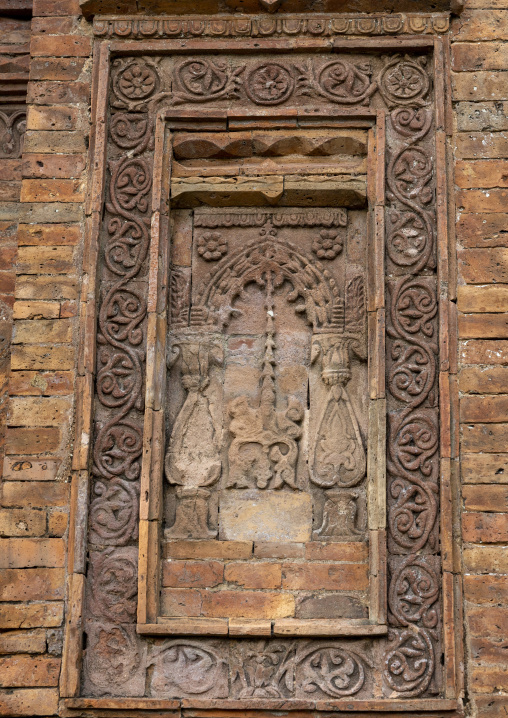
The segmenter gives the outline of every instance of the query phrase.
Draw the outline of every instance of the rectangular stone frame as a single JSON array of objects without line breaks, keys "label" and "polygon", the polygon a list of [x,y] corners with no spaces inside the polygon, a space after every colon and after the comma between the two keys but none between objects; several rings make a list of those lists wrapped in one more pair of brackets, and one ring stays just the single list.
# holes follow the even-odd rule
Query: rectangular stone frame
[{"label": "rectangular stone frame", "polygon": [[[242,709],[254,710],[253,702],[246,701],[181,699],[167,700],[143,698],[79,698],[86,567],[86,543],[92,426],[95,365],[95,342],[91,341],[97,321],[97,266],[99,254],[99,237],[105,189],[106,121],[110,52],[120,55],[206,51],[206,41],[151,40],[142,43],[115,40],[95,42],[92,115],[95,119],[90,150],[92,173],[86,204],[87,230],[83,268],[83,283],[80,304],[80,347],[76,396],[77,418],[72,470],[71,517],[69,547],[66,631],[60,691],[64,699],[63,715],[102,715],[113,709],[116,715],[144,715],[146,710],[163,710],[165,715],[176,715],[179,708],[197,709],[201,717],[214,708],[220,708],[229,715],[242,715]],[[332,48],[328,39],[313,38],[306,42],[305,49],[388,51],[421,50],[432,51],[435,83],[435,112],[437,252],[439,343],[439,423],[441,467],[439,495],[441,507],[440,517],[444,675],[442,698],[390,698],[375,700],[328,701],[314,709],[377,713],[414,711],[457,715],[462,687],[460,641],[460,585],[456,577],[458,557],[454,548],[453,518],[457,509],[452,490],[456,478],[457,438],[455,420],[457,409],[454,291],[454,261],[448,245],[449,234],[446,162],[446,136],[451,133],[451,120],[448,112],[449,92],[445,86],[445,76],[450,73],[447,40],[439,37],[398,37],[335,41]],[[150,552],[142,551],[152,543],[157,529],[158,506],[144,493],[155,468],[145,456],[151,452],[151,439],[162,419],[156,395],[149,387],[159,386],[163,370],[163,345],[155,343],[156,337],[164,335],[164,308],[157,300],[160,277],[164,275],[164,267],[158,275],[151,271],[148,304],[148,346],[157,346],[152,361],[147,361],[148,370],[159,382],[147,383],[144,435],[144,453],[140,515],[140,588],[149,587],[146,578],[153,570]],[[151,208],[151,257],[158,258],[160,230],[164,227],[165,213],[161,209],[162,192],[169,178],[165,177],[153,194]],[[161,114],[157,119],[154,177],[162,177],[165,117]],[[385,178],[377,176],[374,221],[377,237],[381,236],[384,220],[383,198],[379,193]],[[153,616],[154,598],[148,591],[141,594],[137,620],[140,625]],[[264,50],[273,45],[290,48],[289,40],[262,40]],[[221,39],[213,48],[223,51],[239,49],[237,45]],[[299,701],[283,701],[286,709],[308,709]],[[278,709],[280,702],[264,701],[260,710]],[[383,303],[368,307],[383,321]],[[259,50],[259,42],[244,40],[244,49]],[[223,113],[222,120],[234,120],[236,112]],[[193,116],[187,112],[186,130]],[[377,151],[383,152],[382,143],[378,142]]]}]

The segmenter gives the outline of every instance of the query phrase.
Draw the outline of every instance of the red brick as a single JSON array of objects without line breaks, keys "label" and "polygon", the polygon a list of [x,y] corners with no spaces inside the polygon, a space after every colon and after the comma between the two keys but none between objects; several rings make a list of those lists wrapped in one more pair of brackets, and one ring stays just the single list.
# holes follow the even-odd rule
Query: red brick
[{"label": "red brick", "polygon": [[7,421],[9,426],[28,426],[32,427],[43,426],[60,426],[70,419],[72,405],[70,400],[65,398],[27,397],[11,397],[9,404]]},{"label": "red brick", "polygon": [[63,541],[58,538],[45,539],[43,538],[5,538],[0,540],[0,568],[30,568],[37,567],[60,568],[64,566],[65,556],[65,549]]},{"label": "red brick", "polygon": [[502,574],[508,574],[508,553],[505,546],[474,546],[465,548],[463,554],[464,562],[464,566],[467,571],[479,574],[491,574],[495,573]]},{"label": "red brick", "polygon": [[508,713],[508,695],[491,695],[483,697],[479,695],[475,695],[475,704],[478,711],[478,715],[482,718],[505,718]]},{"label": "red brick", "polygon": [[13,308],[13,319],[57,319],[60,315],[60,303],[56,302],[42,301],[15,301]]},{"label": "red brick", "polygon": [[46,687],[57,686],[58,682],[61,659],[46,657],[37,657],[26,655],[18,655],[9,657],[0,658],[0,687],[28,687],[35,686]]},{"label": "red brick", "polygon": [[505,212],[507,205],[508,193],[508,189],[494,189],[484,190],[461,190],[456,193],[456,204],[459,211],[472,212]]},{"label": "red brick", "polygon": [[89,84],[82,82],[67,82],[63,83],[47,81],[29,82],[28,89],[27,102],[42,105],[88,103],[90,90]]},{"label": "red brick", "polygon": [[462,422],[473,423],[498,423],[508,421],[508,395],[488,396],[479,396],[467,395],[460,398],[460,418]]},{"label": "red brick", "polygon": [[464,596],[465,600],[475,604],[482,604],[495,605],[508,604],[508,576],[478,575],[472,575],[466,574],[464,577]]},{"label": "red brick", "polygon": [[58,449],[62,440],[61,428],[37,428],[39,429],[18,427],[10,428],[7,427],[5,431],[5,450],[7,454],[36,454],[53,451]]},{"label": "red brick", "polygon": [[[504,132],[471,132],[467,133],[458,133],[455,137],[457,159],[505,158],[508,153],[508,133]],[[488,210],[479,205],[473,212],[484,212]]]},{"label": "red brick", "polygon": [[[80,241],[81,235],[81,228],[76,225],[60,225],[56,224],[42,225],[26,225],[20,224],[18,232],[18,244],[39,246],[44,245],[50,246],[55,245],[65,245],[74,246]],[[30,162],[31,158],[35,158],[35,162],[40,162],[44,164],[45,160],[39,159],[37,155],[29,155],[26,161]],[[55,158],[43,156],[47,158],[51,163],[54,159],[57,163],[60,158]],[[66,163],[66,156],[62,156],[62,161]],[[77,157],[76,161],[81,162],[83,158]]]},{"label": "red brick", "polygon": [[2,495],[2,505],[6,507],[39,507],[43,508],[53,506],[66,506],[68,501],[70,490],[70,484],[61,482],[45,481],[7,481],[3,484]]},{"label": "red brick", "polygon": [[508,46],[503,43],[483,42],[455,43],[452,48],[452,69],[457,72],[480,70],[505,70],[508,65]]},{"label": "red brick", "polygon": [[[86,164],[85,157],[76,154],[72,155],[25,154],[23,160],[23,176],[27,178],[74,178],[80,176],[84,169]],[[69,107],[68,110],[75,110],[75,108]]]},{"label": "red brick", "polygon": [[36,716],[49,716],[56,715],[58,711],[59,694],[58,689],[46,688],[30,689],[0,691],[0,715],[9,718],[16,716],[25,716],[29,718]]},{"label": "red brick", "polygon": [[483,188],[504,187],[508,186],[508,160],[490,159],[492,160],[460,161],[456,162],[455,167],[455,184],[461,188]]},{"label": "red brick", "polygon": [[484,41],[491,40],[498,41],[508,39],[508,20],[506,12],[502,10],[485,9],[479,10],[468,10],[464,11],[454,23],[453,30],[453,41],[458,42],[470,41],[476,42],[480,39]]},{"label": "red brick", "polygon": [[202,600],[200,592],[196,590],[188,589],[175,589],[163,588],[161,591],[161,615],[166,616],[182,617],[185,616],[198,616],[201,614]]},{"label": "red brick", "polygon": [[508,651],[508,647],[507,642],[500,639],[490,639],[491,638],[471,638],[469,642],[470,656],[472,661],[485,663],[489,663],[505,665]]},{"label": "red brick", "polygon": [[33,13],[34,17],[39,16],[54,16],[81,15],[80,11],[79,0],[34,0],[33,5]]},{"label": "red brick", "polygon": [[508,285],[499,285],[462,285],[457,288],[457,307],[460,312],[469,313],[475,313],[504,312],[508,311]]},{"label": "red brick", "polygon": [[481,485],[462,486],[462,495],[464,503],[464,507],[466,511],[508,512],[508,486],[498,485],[489,486]]},{"label": "red brick", "polygon": [[84,189],[83,184],[80,180],[70,179],[24,179],[22,183],[20,201],[25,202],[83,202],[84,198]]},{"label": "red brick", "polygon": [[0,601],[28,601],[63,600],[65,593],[65,570],[60,568],[33,568],[29,569],[0,569]]},{"label": "red brick", "polygon": [[32,37],[39,34],[46,35],[65,35],[70,33],[75,25],[75,20],[71,17],[33,17],[31,24],[31,33]]},{"label": "red brick", "polygon": [[81,58],[31,58],[30,67],[30,80],[68,81],[78,80],[83,70],[85,63],[85,59]]},{"label": "red brick", "polygon": [[11,631],[0,633],[0,654],[12,654],[19,653],[38,654],[46,652],[46,632],[42,629],[30,631]]},{"label": "red brick", "polygon": [[16,282],[16,298],[21,299],[48,299],[52,300],[69,299],[77,299],[78,295],[77,279],[66,275],[58,276],[48,276],[18,275]]},{"label": "red brick", "polygon": [[27,120],[27,130],[44,130],[67,131],[76,129],[79,117],[79,112],[78,108],[70,106],[59,107],[55,106],[48,107],[44,106],[32,106],[28,109]]},{"label": "red brick", "polygon": [[479,483],[484,484],[504,484],[508,483],[508,454],[469,454],[463,453],[461,457],[461,475],[463,483],[475,484]]},{"label": "red brick", "polygon": [[280,558],[284,559],[293,558],[304,558],[305,546],[303,543],[290,543],[268,542],[255,542],[254,547],[254,556],[258,558]]},{"label": "red brick", "polygon": [[51,511],[48,515],[48,535],[52,537],[63,537],[67,529],[69,517],[68,513],[64,511]]},{"label": "red brick", "polygon": [[469,314],[467,315],[459,314],[458,319],[458,323],[459,337],[464,339],[477,338],[499,338],[501,339],[508,338],[508,318],[505,313],[493,313],[489,314]]},{"label": "red brick", "polygon": [[368,575],[367,564],[328,564],[324,563],[302,564],[282,564],[282,587],[286,589],[299,590],[303,589],[312,590],[322,589],[327,590],[365,590],[368,585]]},{"label": "red brick", "polygon": [[473,664],[470,669],[471,687],[473,691],[486,693],[508,691],[508,672],[505,665],[500,667],[494,666],[475,665]]},{"label": "red brick", "polygon": [[46,532],[46,512],[39,510],[24,509],[0,509],[0,536],[6,537],[43,536]]},{"label": "red brick", "polygon": [[63,602],[50,601],[52,602],[40,602],[35,604],[17,603],[5,603],[0,606],[0,628],[7,630],[24,628],[45,627],[58,627],[62,625],[63,621]]},{"label": "red brick", "polygon": [[48,343],[68,343],[72,340],[73,323],[71,319],[37,320],[19,320],[14,323],[14,327],[12,344]]},{"label": "red brick", "polygon": [[226,581],[248,589],[273,589],[281,587],[281,565],[276,563],[262,562],[250,563],[252,562],[231,562],[226,565],[224,577]]},{"label": "red brick", "polygon": [[463,540],[467,542],[478,543],[499,543],[501,542],[506,543],[508,540],[508,514],[478,513],[464,513],[462,517],[462,530]]},{"label": "red brick", "polygon": [[25,371],[17,372],[15,371],[10,373],[9,382],[9,391],[10,395],[34,395],[38,396],[69,395],[73,393],[74,389],[74,373],[70,371],[43,372]]},{"label": "red brick", "polygon": [[72,346],[61,346],[13,345],[11,355],[11,370],[64,370],[73,369],[75,363],[74,354],[74,350]]},{"label": "red brick", "polygon": [[218,585],[223,582],[224,574],[224,564],[217,561],[209,561],[205,562],[195,561],[173,561],[163,561],[163,574],[162,585],[166,587],[173,587],[177,588],[190,587],[212,587]]},{"label": "red brick", "polygon": [[289,594],[261,591],[216,591],[216,592],[202,592],[202,614],[207,617],[258,618],[274,619],[293,616],[295,608],[293,596]]},{"label": "red brick", "polygon": [[66,57],[64,56],[77,57],[88,57],[91,53],[91,38],[77,35],[61,35],[57,37],[45,36],[33,36],[31,42],[30,50],[32,56]]},{"label": "red brick", "polygon": [[475,72],[463,72],[456,74],[452,74],[452,96],[455,101],[479,101],[502,100],[508,99],[508,72],[498,71],[494,72],[480,71]]}]

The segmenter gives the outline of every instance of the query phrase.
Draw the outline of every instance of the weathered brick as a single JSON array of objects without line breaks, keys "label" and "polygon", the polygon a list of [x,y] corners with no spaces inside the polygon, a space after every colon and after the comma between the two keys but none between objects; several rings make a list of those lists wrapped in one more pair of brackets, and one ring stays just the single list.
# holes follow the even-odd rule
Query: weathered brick
[{"label": "weathered brick", "polygon": [[16,282],[16,299],[51,299],[55,300],[68,299],[76,299],[78,295],[77,279],[66,275],[58,276],[48,276],[18,275]]},{"label": "weathered brick", "polygon": [[508,608],[491,607],[487,611],[483,608],[476,608],[470,607],[467,616],[470,630],[472,635],[481,636],[489,635],[492,636],[506,636],[506,629],[508,625]]},{"label": "weathered brick", "polygon": [[289,594],[261,591],[219,591],[215,592],[202,592],[202,615],[209,617],[260,618],[274,619],[293,616],[295,611],[294,597]]},{"label": "weathered brick", "polygon": [[5,538],[0,540],[0,568],[28,568],[37,567],[60,568],[64,566],[65,554],[65,549],[63,541],[57,538],[46,539],[38,538]]},{"label": "weathered brick", "polygon": [[224,576],[224,564],[217,561],[173,561],[163,561],[163,572],[162,585],[166,587],[173,587],[177,588],[190,587],[212,587],[222,583]]},{"label": "weathered brick", "polygon": [[452,73],[452,99],[458,101],[477,101],[504,100],[508,99],[508,72],[499,71],[493,72],[479,71],[477,72],[470,72]]},{"label": "weathered brick", "polygon": [[468,367],[461,370],[459,376],[459,391],[466,393],[489,394],[495,394],[508,393],[508,367]]},{"label": "weathered brick", "polygon": [[84,198],[84,193],[83,184],[80,180],[72,179],[23,179],[20,198],[21,202],[83,202]]},{"label": "weathered brick", "polygon": [[462,533],[464,541],[474,543],[496,543],[508,541],[508,514],[479,513],[464,513],[462,517]]},{"label": "weathered brick", "polygon": [[5,431],[5,448],[6,454],[12,455],[23,454],[36,454],[54,451],[59,448],[62,440],[61,428],[29,428],[17,427],[11,428],[7,427]]},{"label": "weathered brick", "polygon": [[165,558],[194,559],[206,559],[210,558],[223,559],[247,559],[252,556],[253,546],[252,542],[242,541],[210,541],[203,540],[199,541],[173,541],[165,545]]},{"label": "weathered brick", "polygon": [[[508,189],[494,189],[485,190],[462,190],[456,193],[456,203],[459,211],[472,212],[476,211],[483,212],[504,212],[507,205],[508,193]],[[475,250],[465,250],[469,252]]]},{"label": "weathered brick", "polygon": [[65,534],[67,529],[69,516],[65,511],[50,511],[48,515],[48,535],[52,537],[63,537]]},{"label": "weathered brick", "polygon": [[69,81],[78,80],[84,68],[86,60],[83,58],[31,58],[30,67],[30,80]]},{"label": "weathered brick", "polygon": [[31,509],[0,509],[0,536],[7,537],[38,536],[43,536],[46,531],[46,513],[40,510],[32,510]]},{"label": "weathered brick", "polygon": [[8,410],[8,425],[13,426],[58,426],[63,424],[69,420],[72,405],[70,400],[65,398],[27,397],[11,397]]},{"label": "weathered brick", "polygon": [[25,371],[11,371],[9,378],[9,391],[10,395],[33,395],[37,396],[68,395],[73,394],[75,377],[74,372],[68,371],[45,372]]},{"label": "weathered brick", "polygon": [[469,313],[504,312],[508,311],[508,285],[488,285],[486,286],[459,286],[457,289],[457,306],[460,312]]},{"label": "weathered brick", "polygon": [[42,106],[32,106],[28,109],[27,120],[27,130],[45,130],[68,131],[75,130],[78,122],[79,114],[78,108],[70,106],[65,106],[61,107],[55,106],[48,107]]},{"label": "weathered brick", "polygon": [[305,546],[303,543],[290,543],[268,542],[255,542],[254,547],[254,556],[258,558],[281,558],[285,559],[292,558],[304,558]]},{"label": "weathered brick", "polygon": [[57,600],[63,600],[65,592],[65,570],[60,568],[33,568],[29,569],[0,569],[0,601],[27,601],[34,600],[38,601]]},{"label": "weathered brick", "polygon": [[508,424],[493,424],[479,423],[470,425],[464,424],[461,426],[462,440],[461,445],[462,451],[472,453],[484,452],[493,453],[505,451],[508,441]]},{"label": "weathered brick", "polygon": [[45,36],[33,36],[31,42],[30,51],[32,56],[66,57],[64,56],[77,57],[88,57],[91,53],[91,38],[77,35],[61,35],[57,37]]},{"label": "weathered brick", "polygon": [[505,666],[489,666],[472,664],[470,671],[471,687],[473,691],[483,693],[499,692],[508,690],[508,672]]},{"label": "weathered brick", "polygon": [[12,347],[11,360],[11,366],[12,370],[64,370],[74,368],[74,349],[70,346],[56,346],[16,345]]},{"label": "weathered brick", "polygon": [[84,153],[86,149],[85,141],[83,133],[78,131],[36,130],[29,130],[25,133],[24,146],[25,152],[32,153],[51,154],[55,153],[68,154]]},{"label": "weathered brick", "polygon": [[14,481],[6,481],[3,486],[2,495],[2,505],[6,507],[39,507],[43,508],[53,506],[66,506],[69,496],[69,491],[70,485],[66,483],[46,481],[39,482],[25,481],[20,482]]},{"label": "weathered brick", "polygon": [[505,665],[508,647],[506,642],[499,638],[471,637],[469,643],[470,656],[473,662],[492,663]]},{"label": "weathered brick", "polygon": [[39,320],[20,320],[14,323],[14,328],[12,342],[14,344],[47,343],[67,343],[71,341],[72,337],[73,324],[71,319],[62,319],[48,320],[43,319]]},{"label": "weathered brick", "polygon": [[[73,246],[79,243],[82,233],[79,225],[63,225],[53,224],[39,225],[35,224],[31,225],[26,225],[20,224],[18,231],[18,246],[51,246],[64,245]],[[37,159],[38,155],[28,155],[29,158],[33,157]],[[48,157],[48,160],[59,159]],[[63,160],[67,156],[62,156]],[[43,164],[45,160],[40,160]],[[82,157],[77,159],[81,161]]]},{"label": "weathered brick", "polygon": [[0,180],[9,182],[21,180],[21,172],[23,164],[21,158],[17,159],[3,159],[0,168]]},{"label": "weathered brick", "polygon": [[23,631],[16,630],[0,633],[0,654],[25,653],[44,653],[46,650],[46,632],[40,628],[39,630]]},{"label": "weathered brick", "polygon": [[308,542],[305,547],[305,556],[307,560],[320,560],[331,561],[352,562],[354,563],[368,560],[368,544],[359,542],[339,543]]},{"label": "weathered brick", "polygon": [[368,573],[367,564],[356,564],[320,563],[304,564],[289,563],[282,566],[282,587],[286,589],[297,590],[305,589],[310,590],[365,590],[368,585]]},{"label": "weathered brick", "polygon": [[17,603],[5,603],[0,605],[0,628],[6,630],[41,627],[57,627],[62,625],[63,621],[63,602],[50,601],[52,602],[40,602],[35,604]]},{"label": "weathered brick", "polygon": [[504,248],[489,248],[487,249],[465,249],[460,251],[458,256],[460,272],[465,282],[471,284],[504,283],[508,281],[508,249]]},{"label": "weathered brick", "polygon": [[508,161],[496,159],[491,160],[459,161],[455,164],[455,173],[454,171],[455,184],[460,188],[483,188],[504,187],[508,186]]},{"label": "weathered brick", "polygon": [[32,37],[35,35],[63,35],[70,34],[72,30],[78,28],[74,17],[33,17],[31,25],[31,33]]},{"label": "weathered brick", "polygon": [[81,82],[68,82],[62,83],[47,81],[34,81],[29,83],[28,87],[27,100],[28,104],[50,105],[87,103],[89,99],[90,87],[87,83]]},{"label": "weathered brick", "polygon": [[475,604],[486,604],[491,605],[508,604],[508,576],[476,575],[465,574],[464,579],[464,596],[465,600]]},{"label": "weathered brick", "polygon": [[465,395],[460,400],[460,419],[462,422],[479,423],[488,423],[492,422],[497,423],[508,421],[508,395],[490,396],[479,396]]},{"label": "weathered brick", "polygon": [[57,319],[60,315],[60,303],[56,302],[42,301],[18,301],[14,303],[13,310],[13,319]]},{"label": "weathered brick", "polygon": [[453,45],[452,50],[452,69],[457,72],[480,70],[505,70],[508,65],[508,45],[503,43],[485,42],[473,42],[469,43],[458,43]]},{"label": "weathered brick", "polygon": [[201,615],[202,599],[200,592],[194,589],[175,589],[163,588],[161,591],[161,613],[165,616],[181,617],[188,616],[197,616]]},{"label": "weathered brick", "polygon": [[504,718],[508,712],[508,695],[493,695],[485,696],[475,695],[475,704],[479,715],[483,718]]},{"label": "weathered brick", "polygon": [[[458,159],[504,158],[508,155],[508,133],[504,132],[471,132],[467,133],[459,133],[455,136],[456,148],[456,155]],[[477,206],[476,212],[488,211],[481,206]]]},{"label": "weathered brick", "polygon": [[[74,178],[80,176],[85,167],[86,161],[84,156],[77,154],[66,154],[52,155],[39,153],[37,154],[25,154],[23,160],[23,176],[27,178]],[[66,108],[73,111],[76,108]]]},{"label": "weathered brick", "polygon": [[479,38],[484,41],[491,40],[498,41],[508,39],[508,19],[505,12],[501,10],[490,9],[486,10],[465,10],[454,24],[453,41],[458,42],[470,41],[477,42]]},{"label": "weathered brick", "polygon": [[80,15],[80,11],[79,0],[34,0],[33,5],[33,12],[34,16],[55,16]]},{"label": "weathered brick", "polygon": [[28,223],[48,223],[53,222],[57,223],[66,222],[79,222],[83,217],[83,209],[81,203],[68,203],[56,202],[44,203],[41,202],[37,203],[28,202],[19,204],[20,210],[19,215],[20,221]]},{"label": "weathered brick", "polygon": [[28,655],[18,655],[14,656],[0,658],[0,687],[30,687],[34,686],[49,687],[58,685],[58,681],[60,666],[60,660],[55,658],[45,657],[35,657]]},{"label": "weathered brick", "polygon": [[226,565],[224,577],[226,581],[248,589],[273,589],[281,587],[281,565],[276,563],[264,562],[250,563],[252,562],[231,562]]},{"label": "weathered brick", "polygon": [[477,546],[469,548],[464,548],[464,565],[466,570],[472,572],[480,574],[491,574],[495,573],[502,574],[508,574],[508,553],[504,546],[499,547],[495,546]]},{"label": "weathered brick", "polygon": [[58,689],[46,688],[34,689],[10,690],[0,691],[0,715],[10,718],[14,716],[25,716],[32,718],[35,716],[51,716],[57,714],[58,708],[59,696]]},{"label": "weathered brick", "polygon": [[508,338],[508,318],[505,313],[488,313],[484,314],[459,314],[458,319],[458,323],[459,337],[464,339],[477,338],[499,338],[501,339]]},{"label": "weathered brick", "polygon": [[76,272],[76,268],[74,262],[74,250],[72,246],[65,246],[58,245],[54,246],[36,246],[32,247],[26,246],[20,247],[18,251],[17,266],[17,270],[18,274],[72,274]]},{"label": "weathered brick", "polygon": [[465,454],[463,453],[461,457],[461,472],[462,482],[472,484],[479,483],[486,484],[504,484],[508,483],[508,454]]}]

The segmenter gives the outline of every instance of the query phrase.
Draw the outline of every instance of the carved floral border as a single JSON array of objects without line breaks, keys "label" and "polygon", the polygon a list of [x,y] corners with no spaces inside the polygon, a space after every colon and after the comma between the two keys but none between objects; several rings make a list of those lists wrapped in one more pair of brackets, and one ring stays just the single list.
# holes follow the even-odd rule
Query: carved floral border
[{"label": "carved floral border", "polygon": [[[343,105],[367,104],[374,92],[383,98],[387,111],[386,209],[387,371],[388,442],[387,477],[389,576],[388,600],[390,632],[382,653],[384,698],[401,699],[428,698],[445,695],[440,668],[443,638],[441,612],[438,512],[439,496],[438,320],[439,300],[437,280],[436,123],[433,75],[428,55],[389,55],[376,79],[336,58],[353,82],[347,84],[352,102]],[[113,150],[108,161],[106,212],[104,217],[100,303],[98,318],[95,422],[91,497],[89,513],[90,543],[99,549],[90,554],[90,577],[86,598],[89,621],[89,640],[84,662],[84,690],[94,695],[107,694],[113,684],[124,696],[144,695],[143,657],[147,646],[135,633],[135,593],[139,492],[143,438],[144,365],[147,328],[147,258],[150,247],[152,165],[155,107],[170,101],[169,89],[164,88],[155,63],[149,58],[125,58],[115,61],[111,84],[116,112],[111,116],[108,131]],[[343,641],[333,640],[321,665],[354,662]],[[159,649],[172,655],[171,661],[188,661],[193,647],[161,641]],[[355,682],[359,669],[352,667],[341,685],[358,686],[346,695],[363,697],[364,680]],[[359,658],[362,671],[372,674],[370,649]],[[220,656],[220,641],[212,649],[214,670],[226,659]],[[233,77],[215,79],[216,85],[233,83],[230,98],[239,87]],[[295,641],[296,654],[303,652],[303,642]],[[281,697],[293,696],[288,683]],[[445,653],[454,654],[449,639]],[[337,693],[324,690],[325,695],[337,697]],[[199,650],[209,651],[205,640]],[[208,666],[210,657],[200,656]]]}]

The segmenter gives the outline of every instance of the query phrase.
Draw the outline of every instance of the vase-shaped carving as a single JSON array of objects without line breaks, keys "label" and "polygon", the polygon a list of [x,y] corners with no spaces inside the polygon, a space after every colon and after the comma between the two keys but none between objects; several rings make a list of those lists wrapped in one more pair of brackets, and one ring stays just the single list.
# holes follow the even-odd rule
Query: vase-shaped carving
[{"label": "vase-shaped carving", "polygon": [[314,363],[320,356],[322,366],[321,379],[328,388],[328,394],[318,423],[311,460],[311,479],[314,484],[326,489],[334,487],[350,487],[356,485],[363,479],[366,469],[366,455],[356,416],[347,391],[346,385],[351,377],[349,358],[350,346],[355,339],[339,334],[324,334],[318,336],[314,343],[311,358]]},{"label": "vase-shaped carving", "polygon": [[362,535],[362,531],[357,528],[357,520],[358,510],[357,503],[358,495],[356,492],[333,488],[325,492],[325,502],[323,510],[322,526],[312,533],[314,540],[339,539],[347,539],[351,540]]},{"label": "vase-shaped carving", "polygon": [[187,335],[174,342],[171,354],[171,365],[180,357],[182,384],[188,393],[174,425],[165,462],[166,476],[170,484],[175,484],[177,501],[175,523],[165,534],[171,538],[214,538],[217,532],[208,527],[208,507],[210,492],[206,487],[213,485],[220,478],[222,467],[219,439],[220,432],[216,426],[210,407],[210,401],[206,391],[210,383],[209,372],[211,364],[219,365],[223,362],[222,347],[212,338],[199,338]]}]

